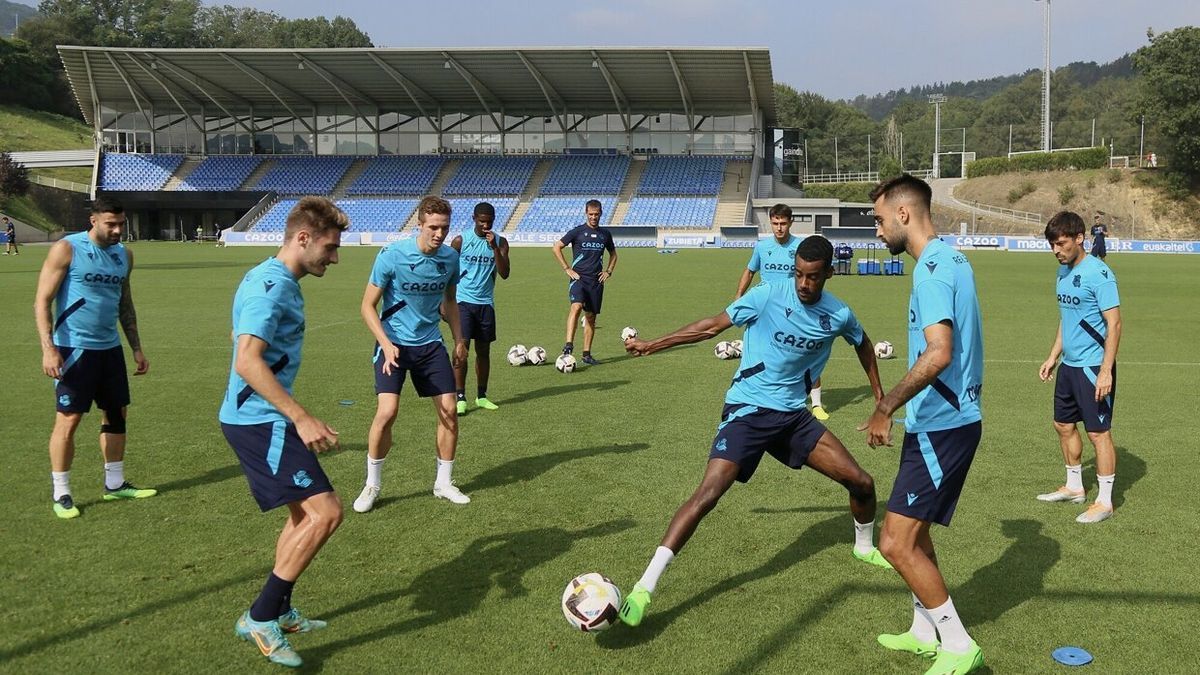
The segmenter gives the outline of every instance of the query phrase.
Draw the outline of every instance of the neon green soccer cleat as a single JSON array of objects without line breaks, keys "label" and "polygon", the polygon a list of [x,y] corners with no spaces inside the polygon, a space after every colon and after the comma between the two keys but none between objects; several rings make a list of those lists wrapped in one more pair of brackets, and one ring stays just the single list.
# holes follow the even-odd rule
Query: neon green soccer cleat
[{"label": "neon green soccer cleat", "polygon": [[866,553],[861,553],[856,549],[852,549],[854,557],[861,561],[881,568],[891,570],[895,568],[887,561],[877,547],[873,547]]},{"label": "neon green soccer cleat", "polygon": [[921,642],[909,631],[901,634],[882,634],[877,637],[877,641],[883,646],[889,650],[913,653],[926,658],[935,658],[938,653],[939,644],[937,640],[929,642]]},{"label": "neon green soccer cleat", "polygon": [[140,489],[126,481],[118,488],[114,490],[106,489],[102,499],[109,501],[124,499],[140,499],[152,497],[157,494],[157,490],[153,489]]},{"label": "neon green soccer cleat", "polygon": [[235,634],[241,639],[256,644],[262,654],[268,658],[271,662],[288,667],[297,668],[302,665],[302,659],[293,649],[282,631],[278,622],[274,621],[258,622],[251,619],[249,611],[245,611],[235,624]]},{"label": "neon green soccer cleat", "polygon": [[81,513],[73,503],[72,495],[64,495],[57,500],[53,502],[53,507],[55,515],[61,519],[70,519],[78,517]]},{"label": "neon green soccer cleat", "polygon": [[456,404],[457,414],[462,415],[466,414],[467,410],[467,404],[465,400],[459,400]]},{"label": "neon green soccer cleat", "polygon": [[286,633],[305,633],[326,628],[328,624],[325,620],[310,619],[302,615],[298,608],[293,607],[288,613],[279,617],[278,622],[281,630]]},{"label": "neon green soccer cleat", "polygon": [[497,410],[499,406],[484,397],[475,399],[475,403],[478,408],[489,410]]},{"label": "neon green soccer cleat", "polygon": [[973,640],[967,653],[954,653],[940,650],[932,667],[926,671],[926,675],[964,675],[982,667],[984,662],[982,652],[978,645]]},{"label": "neon green soccer cleat", "polygon": [[826,412],[822,406],[813,406],[811,411],[813,415],[817,420],[821,421],[825,421],[829,419],[830,415]]},{"label": "neon green soccer cleat", "polygon": [[651,601],[650,593],[638,583],[624,600],[620,609],[619,616],[622,622],[630,626],[637,626],[642,622],[646,609]]}]

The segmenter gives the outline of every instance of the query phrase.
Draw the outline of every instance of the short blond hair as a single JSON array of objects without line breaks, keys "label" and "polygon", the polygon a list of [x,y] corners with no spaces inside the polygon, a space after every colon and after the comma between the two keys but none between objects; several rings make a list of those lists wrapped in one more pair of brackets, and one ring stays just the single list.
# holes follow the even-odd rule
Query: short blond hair
[{"label": "short blond hair", "polygon": [[301,199],[292,209],[287,216],[285,231],[285,241],[290,241],[301,229],[306,229],[316,235],[323,235],[335,231],[344,232],[351,226],[348,216],[328,198],[316,196],[308,196]]}]

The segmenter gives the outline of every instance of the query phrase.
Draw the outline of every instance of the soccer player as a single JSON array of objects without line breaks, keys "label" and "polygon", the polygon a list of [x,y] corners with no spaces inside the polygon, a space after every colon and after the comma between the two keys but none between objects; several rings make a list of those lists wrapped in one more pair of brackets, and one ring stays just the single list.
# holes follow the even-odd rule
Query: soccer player
[{"label": "soccer player", "polygon": [[1101,220],[1100,214],[1094,214],[1094,223],[1091,229],[1092,241],[1092,246],[1091,255],[1096,257],[1103,261],[1106,257],[1106,238],[1108,234],[1108,228]]},{"label": "soccer player", "polygon": [[[756,243],[749,261],[740,278],[735,298],[740,299],[751,285],[755,273],[761,273],[761,283],[783,282],[789,284],[794,283],[795,267],[794,263],[796,247],[800,241],[790,233],[792,222],[792,209],[785,204],[779,203],[771,207],[769,215],[773,235],[772,239],[762,239]],[[823,408],[821,402],[821,385],[819,378],[813,385],[809,394],[812,404],[812,415],[823,422],[829,419],[829,415]]]},{"label": "soccer player", "polygon": [[847,305],[823,289],[832,272],[832,245],[821,236],[809,236],[796,248],[794,284],[760,284],[715,316],[701,319],[655,340],[629,339],[625,349],[637,356],[646,356],[674,346],[709,340],[734,325],[746,327],[741,365],[726,395],[722,418],[713,441],[704,477],[693,495],[677,510],[646,571],[625,600],[620,611],[621,620],[634,627],[641,622],[662,573],[734,481],[748,482],[764,454],[769,454],[793,470],[808,466],[848,488],[855,533],[854,558],[877,566],[891,568],[872,544],[876,503],[873,478],[859,466],[841,442],[805,409],[807,389],[819,376],[839,335],[853,345],[877,400],[883,395],[872,343]]},{"label": "soccer player", "polygon": [[983,373],[982,327],[972,268],[967,259],[936,237],[930,211],[931,190],[927,183],[906,174],[878,185],[872,192],[877,233],[893,256],[906,251],[916,260],[908,310],[909,344],[909,371],[895,387],[877,403],[875,411],[859,429],[866,430],[869,446],[892,445],[892,414],[906,404],[905,432],[898,469],[878,545],[912,591],[913,621],[909,632],[877,636],[885,648],[937,658],[927,673],[966,673],[983,666],[982,651],[968,634],[946,589],[930,534],[931,522],[948,527],[981,437],[980,399]]},{"label": "soccer player", "polygon": [[1121,333],[1120,301],[1115,276],[1109,267],[1096,256],[1089,256],[1083,248],[1084,220],[1074,212],[1064,211],[1052,216],[1045,229],[1045,235],[1059,264],[1056,289],[1061,321],[1050,353],[1038,372],[1043,382],[1050,380],[1061,354],[1062,363],[1058,370],[1055,389],[1053,417],[1067,471],[1066,484],[1054,492],[1038,495],[1040,501],[1082,503],[1086,497],[1081,474],[1082,441],[1076,423],[1082,422],[1096,453],[1096,467],[1099,492],[1094,503],[1075,520],[1081,523],[1097,523],[1113,515],[1112,491],[1115,478],[1116,458],[1111,430],[1116,391],[1116,361]]},{"label": "soccer player", "polygon": [[3,219],[6,245],[5,255],[19,255],[19,250],[16,239],[15,226],[6,215]]},{"label": "soccer player", "polygon": [[263,512],[286,505],[290,513],[276,544],[274,566],[257,598],[235,623],[235,633],[244,640],[253,642],[271,662],[298,668],[303,662],[285,635],[324,628],[327,622],[305,618],[290,602],[296,581],[343,520],[341,502],[315,455],[338,446],[337,432],[305,410],[293,397],[293,384],[299,369],[305,326],[304,302],[298,280],[307,275],[323,277],[329,265],[337,263],[341,234],[350,225],[346,215],[325,197],[304,197],[287,215],[283,245],[278,252],[246,273],[234,297],[232,311],[233,360],[227,388],[219,414],[222,431],[238,457],[252,494]]},{"label": "soccer player", "polygon": [[[373,358],[377,409],[369,432],[366,484],[352,506],[357,513],[370,512],[380,491],[383,464],[392,446],[392,429],[398,412],[399,396],[407,373],[419,397],[432,397],[437,419],[437,466],[433,494],[459,505],[471,501],[451,481],[458,434],[454,368],[465,367],[467,345],[461,331],[456,295],[460,253],[443,244],[450,228],[451,205],[440,197],[426,196],[418,205],[418,235],[386,246],[377,256],[359,309],[377,344]],[[439,326],[440,317],[446,317],[455,344],[453,368],[444,346]]]},{"label": "soccer player", "polygon": [[[509,243],[492,230],[495,217],[494,205],[482,201],[474,207],[472,219],[474,224],[473,231],[455,237],[449,246],[460,253],[460,271],[456,290],[462,337],[469,351],[470,340],[474,339],[476,346],[477,407],[495,411],[499,407],[487,398],[490,369],[490,344],[496,340],[496,325],[494,293],[496,276],[506,280],[510,273]],[[465,358],[455,369],[457,396],[457,413],[462,416],[467,410],[465,390],[467,363]]]},{"label": "soccer player", "polygon": [[[572,229],[553,245],[553,253],[563,270],[571,280],[568,288],[569,306],[566,329],[566,340],[562,354],[573,354],[573,342],[581,310],[585,316],[583,362],[589,365],[595,365],[599,362],[591,356],[591,350],[595,329],[596,316],[600,313],[603,298],[604,286],[614,272],[618,258],[613,238],[608,229],[600,226],[602,206],[600,201],[593,199],[585,203],[586,223]],[[561,252],[567,244],[572,246],[573,260],[569,266]],[[603,263],[603,253],[607,250],[609,255],[606,267]]]},{"label": "soccer player", "polygon": [[126,219],[121,202],[102,196],[92,202],[89,230],[66,236],[52,246],[40,272],[35,299],[35,319],[42,351],[42,371],[55,381],[57,412],[49,443],[54,513],[63,520],[77,517],[81,514],[74,504],[69,479],[75,451],[75,432],[94,401],[101,412],[99,444],[104,460],[104,501],[154,497],[156,489],[140,489],[125,480],[126,416],[130,393],[125,360],[116,326],[119,321],[136,363],[135,377],[147,373],[150,366],[141,345],[130,284],[134,255],[120,242]]}]

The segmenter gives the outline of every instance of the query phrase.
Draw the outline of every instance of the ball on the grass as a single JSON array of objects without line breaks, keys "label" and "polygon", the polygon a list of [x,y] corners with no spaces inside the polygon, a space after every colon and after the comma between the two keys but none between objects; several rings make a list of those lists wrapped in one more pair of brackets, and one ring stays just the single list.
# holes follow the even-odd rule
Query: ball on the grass
[{"label": "ball on the grass", "polygon": [[534,346],[529,348],[526,354],[527,362],[532,365],[541,365],[545,363],[547,355],[546,350],[539,346]]},{"label": "ball on the grass", "polygon": [[880,341],[875,344],[874,349],[876,357],[880,359],[889,359],[894,357],[894,349],[892,344],[887,341]]},{"label": "ball on the grass", "polygon": [[730,341],[730,344],[735,353],[735,357],[741,357],[743,350],[743,340],[736,340]]},{"label": "ball on the grass", "polygon": [[725,360],[733,359],[736,355],[736,351],[730,341],[721,341],[716,344],[714,348],[714,354],[718,359]]},{"label": "ball on the grass", "polygon": [[520,366],[525,364],[527,359],[527,351],[524,345],[517,344],[510,347],[507,353],[507,360],[510,365],[515,366]]},{"label": "ball on the grass", "polygon": [[568,583],[563,593],[561,605],[564,616],[573,627],[581,631],[590,632],[603,630],[616,623],[622,600],[621,592],[610,580],[598,573],[593,572],[577,576]]},{"label": "ball on the grass", "polygon": [[638,332],[635,327],[628,326],[623,328],[621,332],[621,337],[623,342],[633,339],[638,337]]},{"label": "ball on the grass", "polygon": [[562,354],[556,359],[555,366],[557,370],[563,373],[569,373],[574,371],[576,366],[576,360],[571,354]]}]

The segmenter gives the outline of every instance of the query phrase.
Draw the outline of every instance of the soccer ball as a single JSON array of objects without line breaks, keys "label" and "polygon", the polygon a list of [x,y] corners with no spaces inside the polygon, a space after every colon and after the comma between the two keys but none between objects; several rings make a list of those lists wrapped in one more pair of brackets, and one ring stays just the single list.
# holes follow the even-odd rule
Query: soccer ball
[{"label": "soccer ball", "polygon": [[526,364],[527,352],[525,345],[518,344],[511,347],[510,348],[507,353],[507,360],[511,366],[520,366]]},{"label": "soccer ball", "polygon": [[876,343],[874,347],[875,355],[880,359],[891,359],[894,355],[893,345],[887,341],[881,341]]},{"label": "soccer ball", "polygon": [[739,339],[740,340],[734,340],[730,342],[731,347],[735,350],[735,357],[741,357],[743,350],[743,341]]},{"label": "soccer ball", "polygon": [[720,341],[714,348],[714,354],[718,359],[725,360],[736,358],[739,354],[731,342],[727,341]]},{"label": "soccer ball", "polygon": [[557,370],[563,373],[569,373],[574,371],[576,366],[576,360],[571,354],[562,354],[556,359],[555,366]]},{"label": "soccer ball", "polygon": [[578,576],[570,581],[563,592],[561,605],[564,616],[573,627],[584,632],[598,631],[607,629],[617,621],[618,615],[622,600],[621,592],[610,580],[598,573],[593,572]]},{"label": "soccer ball", "polygon": [[635,328],[628,326],[621,330],[621,337],[623,342],[626,342],[632,339],[637,338],[638,332]]},{"label": "soccer ball", "polygon": [[526,354],[526,358],[529,364],[537,366],[545,363],[547,355],[545,349],[539,346],[534,346],[529,348]]}]

